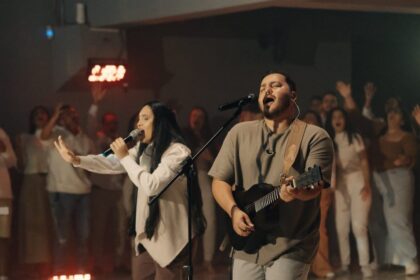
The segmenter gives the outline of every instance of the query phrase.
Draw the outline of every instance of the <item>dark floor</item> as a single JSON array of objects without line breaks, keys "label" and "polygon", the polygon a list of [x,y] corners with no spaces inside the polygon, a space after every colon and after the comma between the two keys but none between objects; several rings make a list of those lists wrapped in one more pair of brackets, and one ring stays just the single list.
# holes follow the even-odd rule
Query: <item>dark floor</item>
[{"label": "dark floor", "polygon": [[[201,270],[197,269],[196,273],[194,275],[194,279],[203,280],[228,280],[229,278],[228,267],[224,265],[220,265],[215,267],[215,272],[210,272],[206,270]],[[404,275],[404,269],[397,269],[393,268],[395,269],[380,270],[374,277],[369,279],[378,280],[397,280],[401,279],[408,280],[420,280],[420,275],[412,276],[409,277]],[[110,276],[99,277],[95,278],[95,280],[130,280],[130,275],[108,275]],[[353,272],[352,274],[333,278],[339,280],[348,280],[363,279],[363,278],[360,272]],[[317,279],[312,277],[309,279]]]},{"label": "dark floor", "polygon": [[[230,280],[229,266],[225,264],[217,264],[212,271],[198,267],[194,268],[195,272],[192,278],[199,280]],[[382,269],[376,273],[374,277],[369,279],[378,280],[397,280],[401,279],[408,280],[420,280],[420,275],[410,276],[405,276],[403,268],[394,267],[390,268]],[[98,276],[92,275],[92,280],[132,280],[129,272],[124,273],[115,273],[106,275]],[[333,278],[339,280],[347,280],[364,279],[359,271],[355,271],[347,275],[339,276]],[[36,278],[31,278],[31,280],[49,280],[51,279]],[[12,278],[13,279],[24,280],[28,279],[18,278]],[[316,279],[318,278],[310,277],[310,279]]]}]

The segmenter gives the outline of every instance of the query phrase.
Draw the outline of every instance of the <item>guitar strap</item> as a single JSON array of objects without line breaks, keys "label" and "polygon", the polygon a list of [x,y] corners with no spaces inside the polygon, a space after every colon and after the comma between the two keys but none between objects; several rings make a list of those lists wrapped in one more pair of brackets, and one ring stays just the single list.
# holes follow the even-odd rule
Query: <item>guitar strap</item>
[{"label": "guitar strap", "polygon": [[295,119],[291,125],[291,132],[287,141],[282,172],[283,176],[288,176],[291,167],[295,161],[299,150],[307,124],[299,119]]}]

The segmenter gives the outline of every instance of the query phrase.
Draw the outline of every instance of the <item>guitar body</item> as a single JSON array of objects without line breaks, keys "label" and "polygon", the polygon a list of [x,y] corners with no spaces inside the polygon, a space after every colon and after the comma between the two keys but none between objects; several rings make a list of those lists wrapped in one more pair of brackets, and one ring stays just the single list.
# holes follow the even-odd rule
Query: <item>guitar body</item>
[{"label": "guitar body", "polygon": [[[260,247],[268,243],[267,238],[267,233],[273,226],[273,220],[274,222],[278,211],[276,211],[277,203],[274,203],[261,211],[256,212],[255,209],[249,209],[249,211],[245,211],[249,216],[255,226],[255,230],[249,236],[245,237],[237,235],[233,228],[231,220],[228,216],[227,230],[231,244],[235,250],[242,250],[248,253],[256,253]],[[256,184],[246,191],[235,191],[233,194],[236,202],[239,208],[244,211],[245,206],[252,204],[256,200],[263,197],[273,191],[274,187],[272,185],[263,183],[261,184]]]},{"label": "guitar body", "polygon": [[[274,244],[276,237],[276,232],[279,233],[279,226],[277,222],[280,218],[280,207],[285,204],[279,204],[279,187],[275,187],[269,184],[261,183],[253,186],[246,191],[242,191],[238,190],[232,193],[239,208],[243,211],[248,214],[254,225],[255,230],[248,237],[242,237],[236,234],[233,228],[231,219],[227,215],[227,231],[230,238],[230,242],[234,249],[244,251],[248,253],[256,253],[260,247],[270,243]],[[308,170],[288,183],[293,188],[312,188],[314,184],[323,181],[322,174],[320,167],[316,165],[312,168],[308,168]]]}]

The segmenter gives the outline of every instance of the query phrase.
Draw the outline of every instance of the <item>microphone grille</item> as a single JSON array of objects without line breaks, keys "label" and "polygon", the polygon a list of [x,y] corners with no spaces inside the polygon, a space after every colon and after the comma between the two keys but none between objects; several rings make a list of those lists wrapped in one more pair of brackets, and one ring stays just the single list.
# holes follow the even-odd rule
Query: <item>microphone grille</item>
[{"label": "microphone grille", "polygon": [[248,96],[248,98],[252,100],[256,100],[258,97],[259,96],[253,93],[250,93]]},{"label": "microphone grille", "polygon": [[129,135],[131,137],[135,139],[136,138],[142,133],[142,130],[138,129],[135,129],[131,131]]}]

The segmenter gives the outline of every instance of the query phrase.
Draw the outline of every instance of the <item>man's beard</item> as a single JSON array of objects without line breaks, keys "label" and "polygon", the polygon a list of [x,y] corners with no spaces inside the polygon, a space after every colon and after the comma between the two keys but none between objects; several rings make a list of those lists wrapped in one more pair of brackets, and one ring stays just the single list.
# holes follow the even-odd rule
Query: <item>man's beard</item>
[{"label": "man's beard", "polygon": [[280,102],[280,106],[276,109],[275,110],[270,112],[270,107],[268,106],[263,106],[263,111],[262,109],[263,114],[266,119],[274,119],[274,118],[279,116],[287,110],[287,108],[289,108],[291,101],[290,103],[290,98],[283,98],[285,99]]}]

